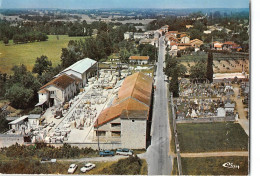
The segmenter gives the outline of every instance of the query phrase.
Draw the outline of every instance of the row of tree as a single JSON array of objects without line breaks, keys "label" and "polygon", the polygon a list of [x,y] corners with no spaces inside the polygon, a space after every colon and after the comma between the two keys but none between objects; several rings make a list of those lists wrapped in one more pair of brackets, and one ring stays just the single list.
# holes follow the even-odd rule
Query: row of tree
[{"label": "row of tree", "polygon": [[[183,64],[180,64],[176,57],[170,57],[168,53],[166,55],[166,66],[164,70],[165,74],[170,78],[169,88],[170,92],[172,92],[174,97],[178,97],[179,95],[179,77],[184,77],[188,70],[187,69]],[[207,80],[212,83],[213,79],[213,53],[209,51],[208,55],[208,59],[206,60],[201,60],[196,62],[195,65],[191,66],[189,72],[190,73],[189,77],[192,82],[202,82],[206,80]]]},{"label": "row of tree", "polygon": [[[30,33],[19,34],[15,34],[13,37],[13,42],[16,44],[21,43],[25,43],[39,41],[45,41],[49,38],[48,37],[46,34],[39,32],[28,32]],[[6,39],[4,39],[4,43],[6,44]]]}]

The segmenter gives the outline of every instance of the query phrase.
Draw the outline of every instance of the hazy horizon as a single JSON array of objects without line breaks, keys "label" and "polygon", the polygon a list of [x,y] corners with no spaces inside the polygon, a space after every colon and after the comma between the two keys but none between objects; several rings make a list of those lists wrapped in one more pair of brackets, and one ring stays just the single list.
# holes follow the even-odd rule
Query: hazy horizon
[{"label": "hazy horizon", "polygon": [[244,8],[249,9],[249,0],[220,0],[216,1],[208,0],[181,0],[183,1],[177,0],[108,0],[94,0],[96,1],[90,0],[0,0],[0,8],[4,9],[21,8],[36,8],[67,9],[119,9],[123,8],[128,9],[134,8],[145,9],[153,8],[154,9],[185,9],[208,8],[228,8],[226,9],[233,8]]}]

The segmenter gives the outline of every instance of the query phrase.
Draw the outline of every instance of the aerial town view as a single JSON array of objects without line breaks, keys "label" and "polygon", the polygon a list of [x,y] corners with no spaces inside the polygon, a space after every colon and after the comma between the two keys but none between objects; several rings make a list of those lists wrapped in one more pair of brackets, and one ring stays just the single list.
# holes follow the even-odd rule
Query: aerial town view
[{"label": "aerial town view", "polygon": [[250,13],[248,0],[220,0],[216,1],[202,0],[171,1],[165,0],[129,0],[125,1],[113,0],[0,0],[0,174],[37,174],[114,175],[249,175],[250,69]]}]

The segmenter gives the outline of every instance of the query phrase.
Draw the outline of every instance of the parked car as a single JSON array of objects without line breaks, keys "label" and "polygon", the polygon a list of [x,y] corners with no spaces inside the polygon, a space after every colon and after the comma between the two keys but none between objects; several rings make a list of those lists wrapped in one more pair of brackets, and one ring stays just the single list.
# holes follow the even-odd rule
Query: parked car
[{"label": "parked car", "polygon": [[41,162],[44,162],[51,161],[51,159],[47,157],[43,157],[42,159],[41,157]]},{"label": "parked car", "polygon": [[78,166],[75,164],[71,164],[68,170],[69,175],[70,174],[73,174],[76,170]]},{"label": "parked car", "polygon": [[101,151],[100,150],[99,155],[103,157],[106,156],[114,156],[114,152],[109,150],[103,150],[105,151]]},{"label": "parked car", "polygon": [[129,149],[125,148],[121,149],[117,149],[116,152],[117,155],[124,155],[128,156],[133,155],[133,151]]},{"label": "parked car", "polygon": [[89,171],[94,168],[95,168],[95,164],[91,163],[86,163],[88,164],[84,164],[86,165],[84,166],[79,170],[84,173],[87,171]]}]

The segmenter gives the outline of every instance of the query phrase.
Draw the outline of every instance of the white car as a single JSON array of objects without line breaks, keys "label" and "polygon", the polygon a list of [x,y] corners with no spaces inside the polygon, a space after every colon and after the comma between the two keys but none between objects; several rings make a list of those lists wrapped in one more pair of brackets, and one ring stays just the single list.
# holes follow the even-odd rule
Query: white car
[{"label": "white car", "polygon": [[117,149],[116,152],[117,155],[124,155],[128,156],[133,155],[133,151],[129,149],[125,148],[121,149]]},{"label": "white car", "polygon": [[75,164],[71,164],[68,170],[69,175],[70,174],[73,174],[76,170],[78,166]]},{"label": "white car", "polygon": [[95,169],[95,164],[91,163],[86,163],[88,164],[84,164],[86,165],[79,170],[84,173],[87,171],[89,171],[93,169],[94,167]]}]

